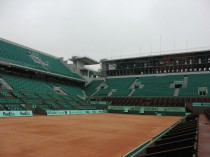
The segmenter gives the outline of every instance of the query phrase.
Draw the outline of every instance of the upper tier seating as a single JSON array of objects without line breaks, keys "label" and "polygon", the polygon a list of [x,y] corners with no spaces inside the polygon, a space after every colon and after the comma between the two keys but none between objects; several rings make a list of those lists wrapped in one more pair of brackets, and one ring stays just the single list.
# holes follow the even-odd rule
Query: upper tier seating
[{"label": "upper tier seating", "polygon": [[98,96],[102,95],[107,96],[112,89],[117,90],[111,94],[113,95],[111,96],[128,96],[129,92],[130,94],[131,89],[129,89],[129,88],[136,78],[134,77],[130,77],[126,78],[109,78],[103,83],[108,87],[104,89],[100,89],[95,95],[94,93],[94,96]]},{"label": "upper tier seating", "polygon": [[33,50],[28,49],[21,46],[4,41],[0,39],[0,61],[7,62],[18,65],[44,71],[48,72],[62,75],[78,79],[82,80],[82,78],[77,74],[72,72],[64,65],[63,65],[59,59],[54,57],[37,52],[36,52]]},{"label": "upper tier seating", "polygon": [[210,92],[210,74],[191,74],[193,75],[188,75],[187,88],[181,88],[179,94],[179,96],[199,96],[198,92],[198,88],[201,87],[207,87],[209,92]]},{"label": "upper tier seating", "polygon": [[[199,92],[199,88],[206,90],[207,88],[206,95],[209,95],[210,87],[210,74],[189,74],[187,75],[177,75],[155,76],[148,76],[136,78],[137,77],[117,78],[107,78],[104,82],[105,88],[99,90],[92,96],[108,96],[108,94],[112,91],[111,97],[112,96],[128,96],[132,89],[130,88],[129,88],[135,80],[136,79],[137,79],[136,84],[140,85],[134,91],[131,95],[132,96],[156,96],[154,97],[161,96],[161,97],[168,96],[174,96],[175,90],[175,84],[180,85],[178,90],[178,96],[200,96]],[[85,90],[89,96],[96,91],[95,88],[98,87],[101,82],[100,83],[93,81],[85,88]]]},{"label": "upper tier seating", "polygon": [[173,96],[174,92],[174,88],[170,88],[170,84],[174,82],[175,81],[182,81],[184,77],[185,76],[178,75],[176,76],[160,76],[144,77],[140,77],[138,81],[139,82],[140,82],[145,85],[144,86],[142,89],[136,89],[132,96]]},{"label": "upper tier seating", "polygon": [[84,95],[82,89],[78,87],[68,85],[56,83],[49,83],[49,84],[51,87],[56,86],[54,87],[59,87],[66,93],[72,96],[76,96],[79,95],[83,97]]},{"label": "upper tier seating", "polygon": [[88,84],[85,88],[86,95],[91,96],[95,91],[96,93],[96,88],[104,81],[102,80],[93,80],[92,82]]}]

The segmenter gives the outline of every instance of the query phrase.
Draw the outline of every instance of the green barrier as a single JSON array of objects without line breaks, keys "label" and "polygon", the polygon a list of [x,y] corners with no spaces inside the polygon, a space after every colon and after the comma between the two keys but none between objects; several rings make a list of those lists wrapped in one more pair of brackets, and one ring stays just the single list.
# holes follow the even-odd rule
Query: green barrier
[{"label": "green barrier", "polygon": [[147,140],[147,141],[137,147],[123,156],[124,157],[129,157],[133,155],[142,149],[149,144],[151,140]]},{"label": "green barrier", "polygon": [[32,111],[27,111],[29,110],[25,111],[0,111],[0,117],[19,117],[24,116],[22,117],[31,116],[33,115]]},{"label": "green barrier", "polygon": [[69,115],[84,114],[95,114],[106,113],[106,110],[48,110],[46,111],[47,115]]},{"label": "green barrier", "polygon": [[152,107],[136,106],[108,106],[108,109],[111,110],[127,111],[139,111],[139,113],[144,113],[146,111],[163,112],[185,112],[185,110],[186,112],[185,107]]}]

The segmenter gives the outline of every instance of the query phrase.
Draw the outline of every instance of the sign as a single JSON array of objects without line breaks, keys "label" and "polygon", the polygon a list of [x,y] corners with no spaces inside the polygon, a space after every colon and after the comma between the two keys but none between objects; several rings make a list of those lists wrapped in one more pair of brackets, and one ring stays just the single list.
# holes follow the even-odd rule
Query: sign
[{"label": "sign", "polygon": [[132,111],[138,111],[140,113],[144,113],[146,111],[161,112],[161,111],[164,112],[185,112],[185,107],[150,107],[134,106],[108,106],[109,111],[110,110],[114,110],[125,111],[125,110]]},{"label": "sign", "polygon": [[198,107],[210,107],[210,103],[199,103],[195,102],[191,104],[193,105],[191,106]]},{"label": "sign", "polygon": [[108,103],[105,101],[89,101],[91,102],[89,103],[94,105],[95,104],[106,105]]},{"label": "sign", "polygon": [[84,114],[93,114],[106,113],[106,110],[48,110],[46,111],[47,115],[69,115]]},{"label": "sign", "polygon": [[0,117],[18,117],[25,116],[23,117],[28,116],[32,116],[32,114],[33,116],[32,111],[27,111],[29,110],[25,111],[0,111]]}]

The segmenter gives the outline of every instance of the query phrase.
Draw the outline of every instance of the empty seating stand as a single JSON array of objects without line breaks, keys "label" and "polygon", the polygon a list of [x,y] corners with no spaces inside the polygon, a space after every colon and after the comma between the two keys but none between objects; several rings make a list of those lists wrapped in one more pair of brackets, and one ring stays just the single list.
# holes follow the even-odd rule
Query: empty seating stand
[{"label": "empty seating stand", "polygon": [[137,77],[130,77],[126,78],[109,78],[103,83],[107,86],[105,87],[107,88],[101,89],[93,95],[96,96],[106,96],[112,91],[113,91],[112,94],[114,96],[128,96],[131,90],[130,88],[129,88],[136,78]]},{"label": "empty seating stand", "polygon": [[141,152],[135,155],[135,157],[183,157],[192,157],[197,151],[197,145],[198,125],[198,114],[191,114],[182,122],[181,122],[168,131],[158,139],[155,141],[149,146],[148,146],[144,152]]},{"label": "empty seating stand", "polygon": [[85,89],[86,95],[90,96],[91,95],[95,92],[96,92],[96,88],[104,81],[102,80],[94,80],[88,84],[85,88],[84,91]]},{"label": "empty seating stand", "polygon": [[[86,109],[96,109],[96,107],[92,105],[81,99],[84,95],[82,89],[78,87],[60,83],[49,82],[48,80],[47,84],[44,80],[39,79],[31,78],[25,76],[6,74],[8,73],[2,73],[1,75],[0,73],[0,78],[4,80],[6,82],[13,88],[5,90],[1,88],[0,91],[0,103],[2,106],[2,111],[4,108],[7,109],[5,106],[7,104],[24,104],[27,109],[33,110],[33,112],[36,112],[36,108],[39,107],[39,108],[47,110],[47,109],[52,110],[52,109],[57,110],[63,110]],[[65,92],[59,94],[54,91],[52,87],[54,86],[59,87]]]},{"label": "empty seating stand", "polygon": [[192,75],[188,75],[187,87],[185,88],[180,88],[179,96],[199,96],[198,89],[200,87],[207,87],[209,91],[210,89],[210,84],[209,80],[210,78],[210,74],[190,74]]},{"label": "empty seating stand", "polygon": [[8,41],[1,39],[0,40],[0,61],[7,62],[14,64],[18,66],[22,66],[35,69],[36,70],[40,70],[44,72],[48,72],[62,75],[76,79],[84,80],[79,76],[79,75],[71,71],[57,58],[53,56],[41,53],[41,52],[33,50],[29,48],[25,48],[25,47]]}]

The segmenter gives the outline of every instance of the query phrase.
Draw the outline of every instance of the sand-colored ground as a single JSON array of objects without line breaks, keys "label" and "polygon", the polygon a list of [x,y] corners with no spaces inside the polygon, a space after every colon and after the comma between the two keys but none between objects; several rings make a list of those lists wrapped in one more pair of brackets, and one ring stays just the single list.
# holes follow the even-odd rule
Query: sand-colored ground
[{"label": "sand-colored ground", "polygon": [[0,157],[120,157],[147,140],[151,138],[164,129],[179,120],[180,117],[147,116],[118,114],[95,114],[93,115],[80,115],[58,116],[41,116],[14,118],[0,118]]}]

